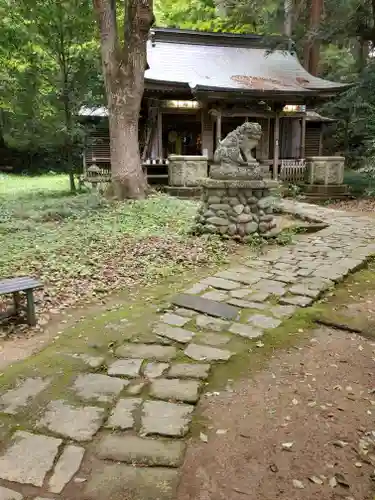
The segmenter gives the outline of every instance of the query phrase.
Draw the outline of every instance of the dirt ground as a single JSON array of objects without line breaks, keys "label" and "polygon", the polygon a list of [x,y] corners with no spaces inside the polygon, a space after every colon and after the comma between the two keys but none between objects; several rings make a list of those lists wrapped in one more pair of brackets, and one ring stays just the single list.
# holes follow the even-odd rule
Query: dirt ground
[{"label": "dirt ground", "polygon": [[370,478],[374,472],[375,456],[372,443],[366,451],[359,439],[366,439],[366,432],[375,431],[375,382],[374,377],[375,343],[354,334],[322,327],[313,332],[313,338],[305,345],[276,354],[265,369],[254,377],[233,383],[231,389],[201,399],[200,410],[204,424],[201,435],[192,439],[183,469],[177,500],[287,500],[318,500],[327,499],[374,500],[375,484]]}]

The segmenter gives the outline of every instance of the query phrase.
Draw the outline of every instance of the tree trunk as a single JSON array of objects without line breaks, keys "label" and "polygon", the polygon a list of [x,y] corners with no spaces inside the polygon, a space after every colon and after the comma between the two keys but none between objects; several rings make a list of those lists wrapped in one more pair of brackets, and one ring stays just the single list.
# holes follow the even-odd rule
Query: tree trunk
[{"label": "tree trunk", "polygon": [[98,17],[101,40],[101,49],[104,77],[108,104],[111,159],[111,168],[114,194],[120,199],[130,198],[139,199],[145,196],[146,184],[140,160],[138,137],[138,122],[144,88],[144,73],[147,65],[146,46],[149,30],[153,22],[153,0],[125,0],[124,5],[125,18],[124,27],[124,38],[123,47],[119,40],[116,13],[116,0],[93,0],[93,5]]},{"label": "tree trunk", "polygon": [[310,0],[311,2],[309,27],[309,32],[308,39],[306,42],[304,53],[304,65],[307,71],[309,71],[312,75],[316,76],[318,75],[320,58],[320,41],[318,36],[318,32],[320,28],[321,17],[323,10],[324,0]]}]

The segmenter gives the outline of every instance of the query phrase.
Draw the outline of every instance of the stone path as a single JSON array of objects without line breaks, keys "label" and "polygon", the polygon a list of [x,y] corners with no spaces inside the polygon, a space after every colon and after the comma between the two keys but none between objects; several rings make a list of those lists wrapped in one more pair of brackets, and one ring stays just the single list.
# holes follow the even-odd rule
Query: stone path
[{"label": "stone path", "polygon": [[[297,245],[272,249],[259,259],[247,261],[244,266],[231,268],[199,282],[183,293],[172,298],[170,311],[162,314],[143,342],[134,340],[118,347],[112,360],[105,367],[103,358],[85,357],[86,367],[67,390],[76,401],[51,400],[36,423],[16,431],[9,442],[0,444],[0,500],[72,499],[103,500],[172,500],[178,480],[178,468],[182,463],[185,451],[185,437],[189,431],[195,406],[204,387],[204,382],[216,363],[224,363],[237,353],[239,343],[256,342],[271,329],[276,328],[299,308],[309,306],[324,292],[375,254],[375,228],[372,219],[305,204],[283,201],[280,210],[312,221],[329,223],[329,227],[317,233],[303,236]],[[52,384],[52,380],[35,376],[19,382],[18,386],[0,395],[0,412],[13,418],[15,422],[25,409]]]}]

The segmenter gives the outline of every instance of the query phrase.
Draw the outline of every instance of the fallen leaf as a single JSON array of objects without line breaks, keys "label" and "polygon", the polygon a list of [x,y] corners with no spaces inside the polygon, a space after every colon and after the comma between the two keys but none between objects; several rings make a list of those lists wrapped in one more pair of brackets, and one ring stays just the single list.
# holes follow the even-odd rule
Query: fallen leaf
[{"label": "fallen leaf", "polygon": [[337,447],[343,448],[349,443],[341,440],[335,440],[337,441],[333,441],[332,444]]},{"label": "fallen leaf", "polygon": [[208,442],[208,436],[205,434],[201,432],[200,435],[200,440],[206,443]]},{"label": "fallen leaf", "polygon": [[286,451],[291,451],[291,450],[293,446],[294,442],[285,442],[281,444],[282,449]]},{"label": "fallen leaf", "polygon": [[294,405],[298,405],[298,403],[299,403],[297,399],[294,398],[292,401],[293,406]]},{"label": "fallen leaf", "polygon": [[216,432],[217,435],[223,435],[227,433],[228,431],[228,429],[218,429]]},{"label": "fallen leaf", "polygon": [[305,487],[302,481],[294,479],[292,481],[293,486],[298,489],[304,489]]},{"label": "fallen leaf", "polygon": [[346,488],[350,488],[350,486],[348,482],[345,478],[343,474],[339,473],[335,473],[335,478],[337,482],[340,486],[342,486]]},{"label": "fallen leaf", "polygon": [[335,477],[331,477],[333,478],[330,478],[329,482],[329,486],[332,488],[335,488],[337,485],[337,481]]},{"label": "fallen leaf", "polygon": [[360,468],[362,467],[362,463],[360,462],[355,462],[355,467]]},{"label": "fallen leaf", "polygon": [[257,341],[255,345],[256,345],[256,347],[260,348],[264,347],[264,343],[261,341]]},{"label": "fallen leaf", "polygon": [[311,476],[307,478],[313,483],[321,485],[323,484],[323,480],[320,478],[316,476]]},{"label": "fallen leaf", "polygon": [[271,471],[275,473],[279,471],[279,470],[276,464],[270,464],[269,468],[270,468]]}]

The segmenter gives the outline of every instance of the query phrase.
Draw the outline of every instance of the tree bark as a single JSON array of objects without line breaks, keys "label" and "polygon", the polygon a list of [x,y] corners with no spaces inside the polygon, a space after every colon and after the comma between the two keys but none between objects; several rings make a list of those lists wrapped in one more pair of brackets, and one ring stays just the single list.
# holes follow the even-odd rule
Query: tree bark
[{"label": "tree bark", "polygon": [[145,196],[146,182],[142,169],[139,151],[138,134],[138,122],[144,88],[144,73],[147,65],[146,46],[149,30],[153,22],[153,0],[124,0],[124,40],[123,45],[119,42],[116,14],[116,0],[93,0],[94,9],[97,14],[101,41],[101,49],[104,77],[108,104],[112,179],[115,196],[120,199],[130,198],[139,199]]}]

